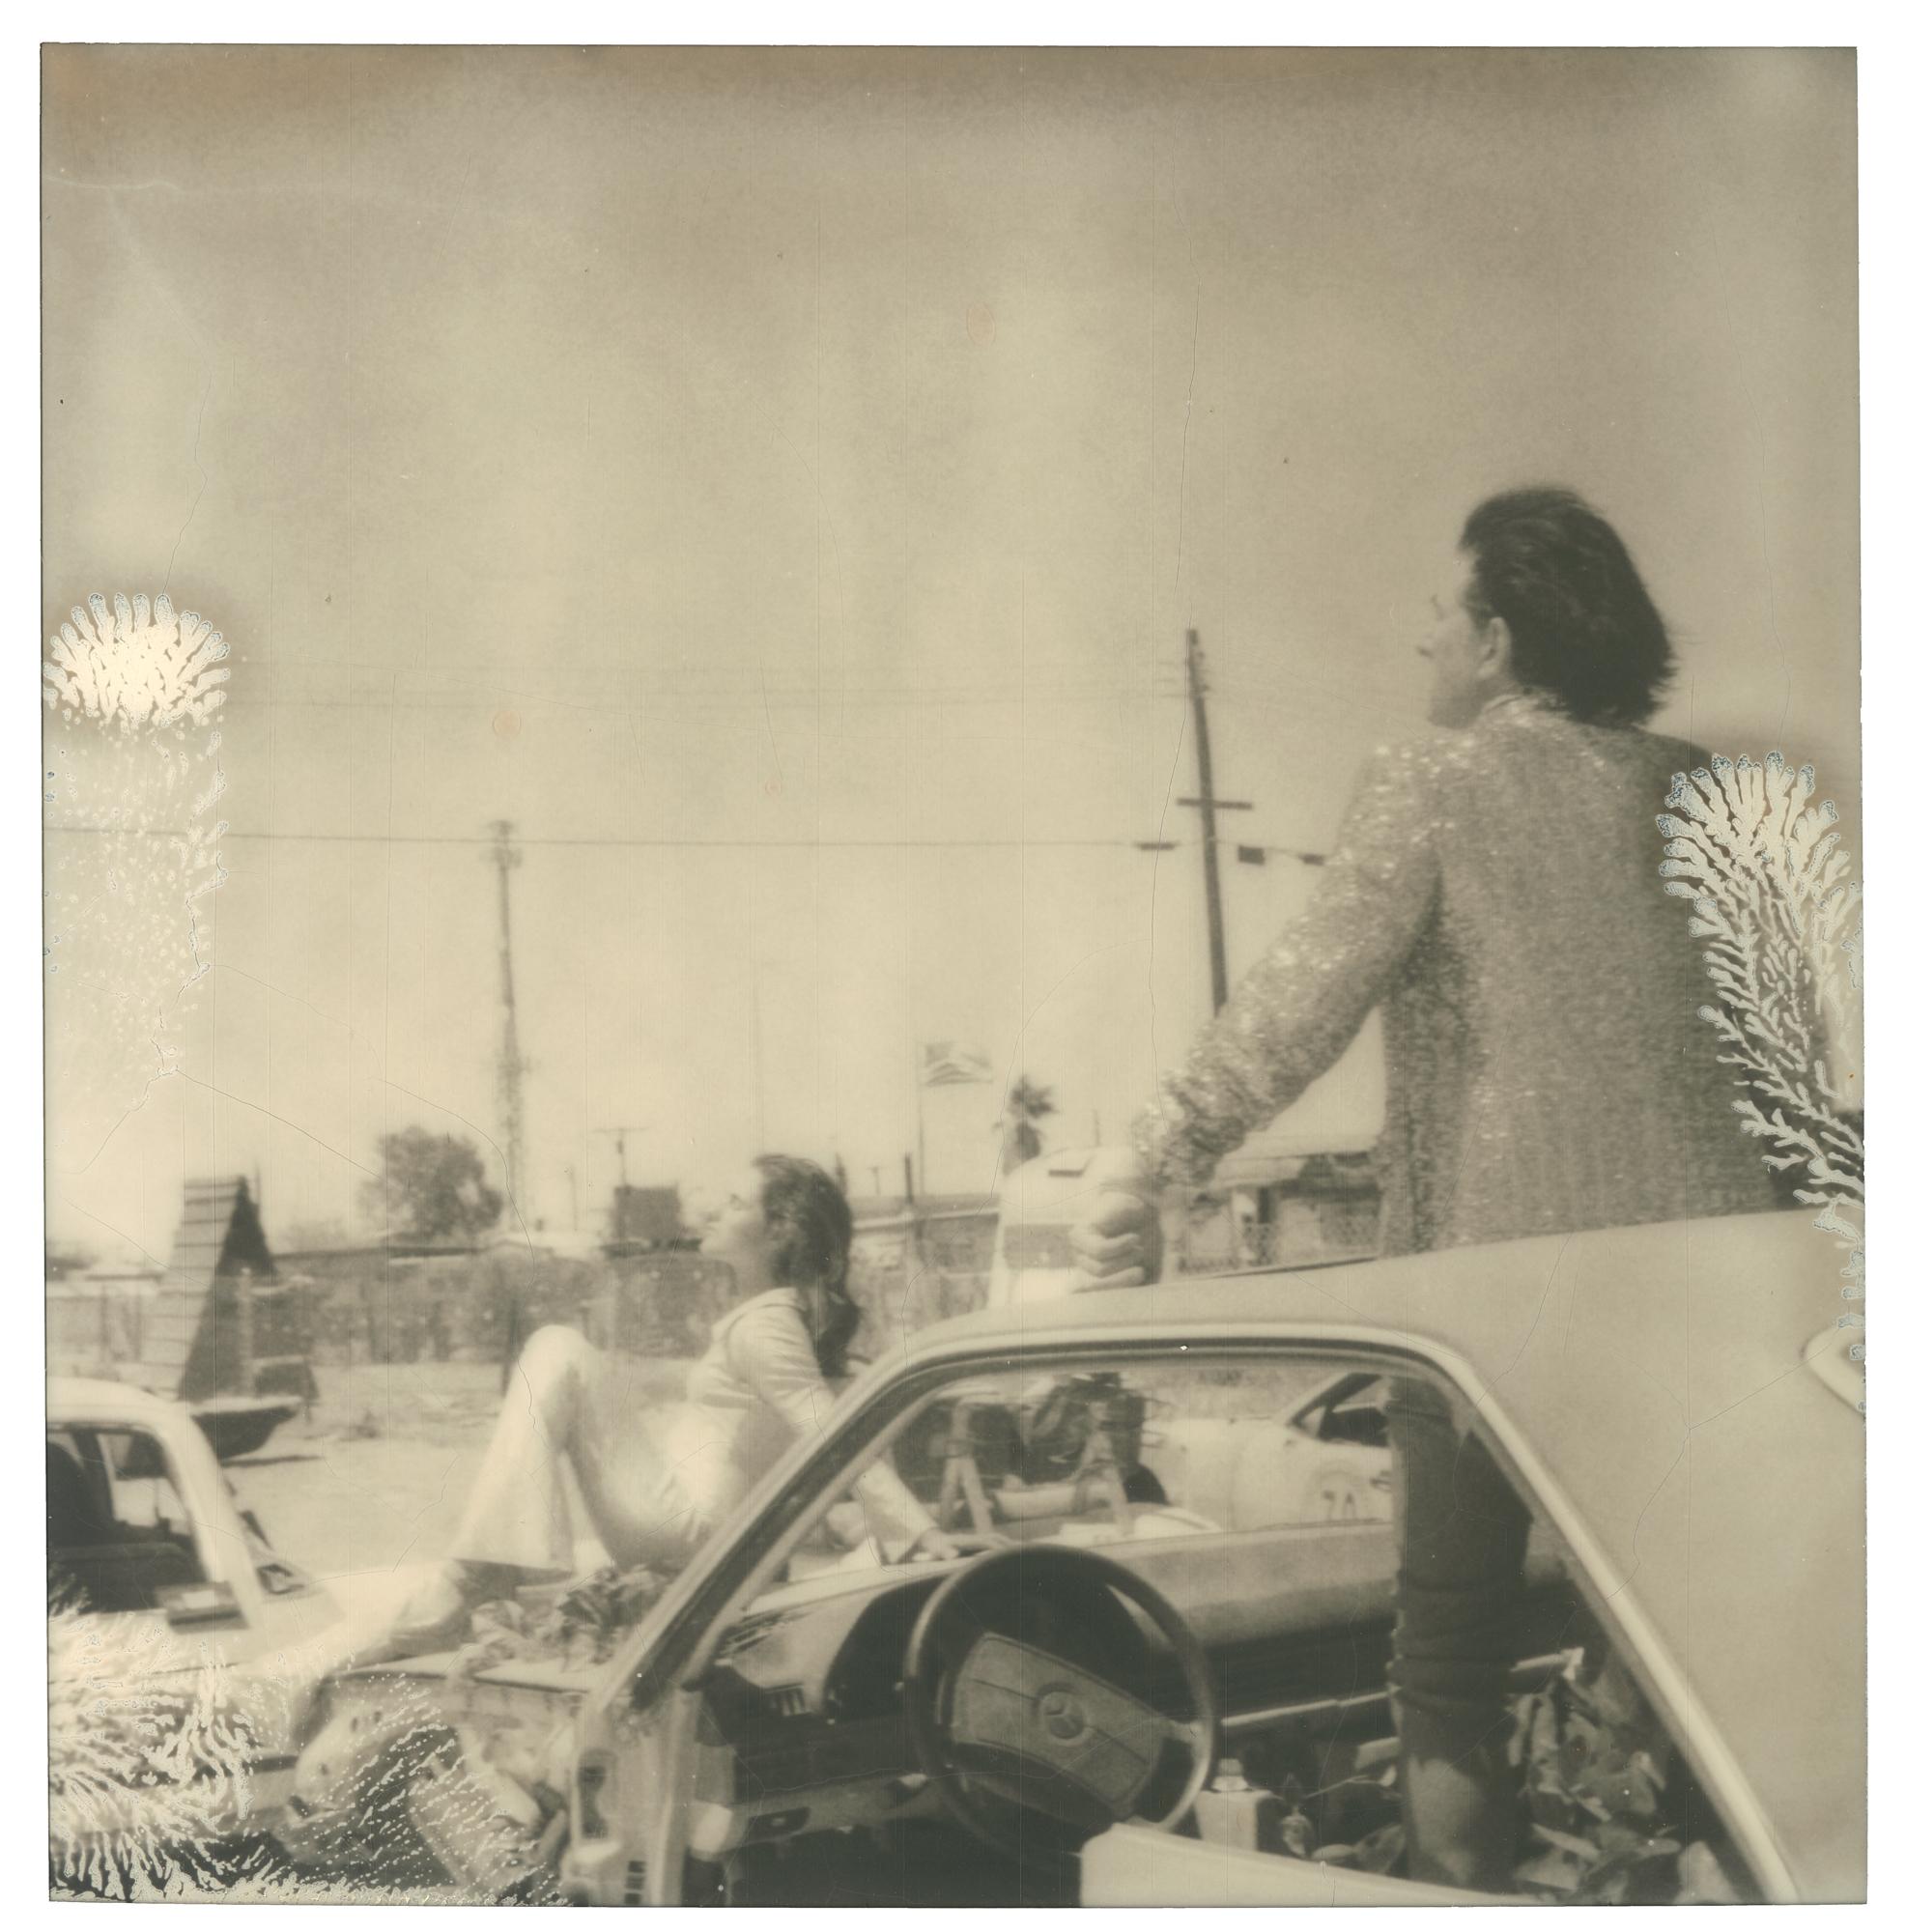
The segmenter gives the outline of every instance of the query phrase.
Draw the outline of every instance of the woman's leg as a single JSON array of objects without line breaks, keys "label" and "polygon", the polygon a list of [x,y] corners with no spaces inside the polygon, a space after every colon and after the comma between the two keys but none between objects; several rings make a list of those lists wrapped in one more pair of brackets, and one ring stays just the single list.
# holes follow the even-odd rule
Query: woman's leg
[{"label": "woman's leg", "polygon": [[1485,1890],[1506,1890],[1513,1881],[1522,1823],[1506,1749],[1512,1729],[1507,1700],[1518,1649],[1529,1517],[1519,1496],[1501,1476],[1485,1445],[1457,1428],[1444,1398],[1422,1382],[1393,1381],[1388,1407],[1398,1556],[1398,1610],[1391,1679],[1397,1717],[1410,1874],[1416,1879]]},{"label": "woman's leg", "polygon": [[573,1538],[560,1469],[565,1456],[575,1473],[583,1507],[612,1560],[623,1569],[645,1563],[680,1564],[699,1540],[699,1521],[643,1422],[639,1387],[574,1329],[551,1326],[532,1335],[515,1365],[498,1421],[450,1553],[465,1565],[499,1566],[544,1578],[573,1573]]}]

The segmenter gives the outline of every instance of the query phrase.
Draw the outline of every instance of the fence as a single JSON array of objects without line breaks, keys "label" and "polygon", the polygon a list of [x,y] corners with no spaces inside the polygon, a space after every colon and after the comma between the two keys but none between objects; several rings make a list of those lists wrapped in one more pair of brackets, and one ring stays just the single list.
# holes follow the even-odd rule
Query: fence
[{"label": "fence", "polygon": [[[365,1248],[280,1256],[286,1327],[298,1346],[317,1365],[422,1360],[507,1363],[533,1330],[550,1322],[575,1326],[616,1353],[652,1358],[696,1358],[706,1349],[713,1324],[732,1303],[733,1282],[725,1266],[688,1251],[578,1255],[514,1247],[400,1253]],[[853,1352],[871,1359],[927,1325],[985,1306],[997,1214],[991,1205],[962,1204],[915,1212],[895,1209],[862,1221],[851,1257],[850,1289],[864,1316]],[[1266,1189],[1240,1220],[1228,1200],[1209,1198],[1179,1233],[1177,1264],[1186,1273],[1351,1257],[1375,1247],[1379,1196],[1362,1171],[1310,1163],[1299,1185]],[[154,1291],[151,1283],[77,1281],[48,1286],[48,1354],[53,1373],[86,1373],[97,1359],[138,1360],[137,1333]]]},{"label": "fence", "polygon": [[[733,1302],[732,1277],[725,1265],[685,1251],[578,1258],[511,1248],[453,1254],[392,1256],[375,1250],[292,1257],[301,1321],[314,1362],[508,1361],[535,1328],[552,1322],[575,1326],[615,1353],[659,1358],[694,1358],[706,1350],[713,1325]],[[870,1357],[932,1321],[984,1305],[993,1222],[990,1213],[883,1220],[862,1230],[851,1257],[850,1289],[864,1314],[854,1352]]]}]

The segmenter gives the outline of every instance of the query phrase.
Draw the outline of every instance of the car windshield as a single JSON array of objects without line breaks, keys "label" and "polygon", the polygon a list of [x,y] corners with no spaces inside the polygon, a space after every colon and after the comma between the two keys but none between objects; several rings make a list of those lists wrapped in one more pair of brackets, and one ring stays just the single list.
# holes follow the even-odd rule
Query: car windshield
[{"label": "car windshield", "polygon": [[[1097,1546],[1311,1524],[1386,1521],[1390,1513],[1391,1472],[1383,1406],[1386,1383],[1378,1372],[1286,1358],[1069,1364],[1063,1372],[1030,1368],[968,1378],[941,1392],[911,1418],[888,1450],[891,1468],[942,1530],[958,1537]],[[851,1559],[896,1561],[903,1554],[890,1537],[868,1538],[867,1504],[880,1511],[863,1484],[860,1504],[844,1493],[790,1572],[796,1577]]]}]

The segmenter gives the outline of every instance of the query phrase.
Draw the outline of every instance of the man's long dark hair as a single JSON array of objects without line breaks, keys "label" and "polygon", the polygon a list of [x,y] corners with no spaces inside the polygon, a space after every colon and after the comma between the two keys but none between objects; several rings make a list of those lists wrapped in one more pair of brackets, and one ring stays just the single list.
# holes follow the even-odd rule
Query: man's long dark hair
[{"label": "man's long dark hair", "polygon": [[1547,486],[1517,489],[1489,498],[1470,512],[1460,542],[1474,563],[1467,608],[1478,625],[1499,615],[1509,631],[1513,671],[1524,686],[1553,697],[1580,723],[1634,725],[1654,715],[1675,664],[1666,629],[1623,542],[1607,521],[1571,489]]},{"label": "man's long dark hair", "polygon": [[836,1379],[846,1373],[848,1348],[863,1318],[848,1290],[853,1222],[851,1208],[839,1183],[818,1165],[791,1155],[766,1154],[754,1162],[762,1179],[761,1205],[768,1231],[770,1278],[801,1293],[803,1314],[823,1377]]}]

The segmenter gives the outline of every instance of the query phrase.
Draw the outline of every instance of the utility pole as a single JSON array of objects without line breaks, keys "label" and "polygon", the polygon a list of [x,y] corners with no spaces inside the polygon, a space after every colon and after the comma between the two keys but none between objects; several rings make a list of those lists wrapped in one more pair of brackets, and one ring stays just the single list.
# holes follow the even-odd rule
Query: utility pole
[{"label": "utility pole", "polygon": [[651,1123],[628,1123],[599,1127],[592,1131],[613,1137],[617,1156],[620,1184],[615,1190],[610,1223],[611,1239],[619,1241],[629,1237],[629,1184],[626,1155],[626,1139],[629,1135],[642,1133]]},{"label": "utility pole", "polygon": [[[1194,628],[1186,632],[1186,666],[1187,691],[1192,709],[1199,781],[1198,795],[1175,800],[1179,806],[1196,810],[1200,816],[1207,909],[1212,1005],[1214,1013],[1221,1010],[1228,1001],[1228,981],[1218,859],[1217,811],[1225,810],[1250,810],[1250,802],[1224,799],[1215,796],[1206,702],[1205,664],[1198,635]],[[1177,840],[1140,841],[1137,849],[1154,851],[1175,850]]]},{"label": "utility pole", "polygon": [[523,1075],[526,1067],[520,1050],[514,980],[510,914],[509,874],[522,861],[521,851],[510,843],[514,822],[504,820],[492,822],[495,842],[487,855],[498,867],[499,896],[499,958],[503,1013],[503,1036],[498,1072],[498,1084],[507,1174],[506,1186],[520,1215],[527,1200],[523,1145],[524,1121]]},{"label": "utility pole", "polygon": [[761,1027],[759,960],[757,955],[751,954],[751,1031],[754,1081],[754,1118],[755,1130],[754,1143],[757,1150],[766,1151],[762,1032]]},{"label": "utility pole", "polygon": [[1251,810],[1249,803],[1220,799],[1214,796],[1211,758],[1206,704],[1205,667],[1197,631],[1187,630],[1187,683],[1193,714],[1200,789],[1196,798],[1179,798],[1178,805],[1196,809],[1200,813],[1207,900],[1213,1012],[1221,1010],[1229,998],[1219,872],[1216,812],[1220,810]]},{"label": "utility pole", "polygon": [[599,1133],[613,1136],[618,1158],[619,1178],[621,1185],[626,1188],[628,1184],[628,1174],[626,1160],[626,1137],[631,1134],[638,1134],[645,1130],[649,1123],[605,1125],[594,1130]]}]

